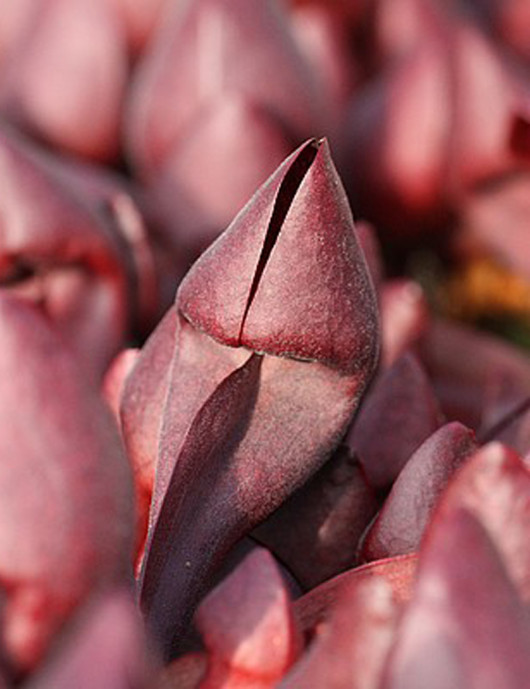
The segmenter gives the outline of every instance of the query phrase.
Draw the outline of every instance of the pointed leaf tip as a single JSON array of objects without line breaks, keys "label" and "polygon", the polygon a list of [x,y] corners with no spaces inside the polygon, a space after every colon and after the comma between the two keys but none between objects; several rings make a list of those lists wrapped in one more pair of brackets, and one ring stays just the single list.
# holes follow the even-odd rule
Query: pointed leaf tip
[{"label": "pointed leaf tip", "polygon": [[376,299],[363,256],[358,244],[346,195],[332,161],[327,140],[309,140],[288,158],[256,193],[227,230],[198,261],[182,283],[177,299],[178,309],[192,324],[224,344],[245,347],[264,353],[321,362],[349,373],[374,365],[378,350],[378,319]]},{"label": "pointed leaf tip", "polygon": [[203,636],[211,657],[207,686],[221,686],[221,675],[217,675],[218,684],[213,683],[216,665],[229,666],[234,675],[246,675],[248,680],[254,679],[263,681],[263,687],[273,685],[293,662],[298,652],[300,641],[296,633],[289,594],[276,563],[268,551],[259,548],[249,555],[238,568],[204,599],[196,614],[196,622]]}]

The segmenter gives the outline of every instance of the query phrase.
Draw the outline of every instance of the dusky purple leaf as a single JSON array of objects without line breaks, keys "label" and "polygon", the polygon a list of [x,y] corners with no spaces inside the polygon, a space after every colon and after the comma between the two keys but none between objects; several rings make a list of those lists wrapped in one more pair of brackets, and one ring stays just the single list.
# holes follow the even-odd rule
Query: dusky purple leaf
[{"label": "dusky purple leaf", "polygon": [[495,441],[482,447],[457,473],[446,489],[435,515],[451,512],[460,507],[467,509],[482,523],[502,557],[503,563],[524,601],[530,601],[530,553],[528,547],[528,535],[530,527],[530,474],[519,456],[512,450]]},{"label": "dusky purple leaf", "polygon": [[134,526],[131,476],[115,426],[97,391],[83,376],[77,362],[42,314],[16,297],[3,293],[0,297],[0,339],[2,352],[0,378],[0,491],[2,498],[0,502],[0,583],[7,595],[1,628],[8,657],[15,667],[28,669],[41,658],[51,639],[80,603],[95,589],[117,583],[130,576]]},{"label": "dusky purple leaf", "polygon": [[[162,420],[151,526],[151,537],[143,579],[143,607],[166,654],[170,655],[185,633],[195,605],[229,549],[322,466],[340,442],[376,362],[378,330],[376,300],[363,257],[356,242],[351,215],[326,143],[309,141],[285,162],[249,203],[222,237],[204,254],[185,279],[177,295],[179,326]],[[214,432],[206,431],[213,417],[223,419]]]},{"label": "dusky purple leaf", "polygon": [[404,611],[382,684],[382,689],[422,689],[427,686],[433,689],[518,689],[527,684],[530,671],[529,645],[530,641],[530,626],[527,614],[506,573],[498,553],[479,522],[465,509],[455,509],[436,522],[423,545],[413,598]]},{"label": "dusky purple leaf", "polygon": [[170,362],[174,353],[177,324],[175,309],[170,308],[135,359],[136,363],[124,382],[119,409],[120,425],[127,454],[132,467],[135,482],[138,516],[138,539],[140,544],[145,540],[155,477],[158,438],[162,419],[162,411],[166,396]]},{"label": "dusky purple leaf", "polygon": [[377,689],[387,655],[393,640],[398,609],[392,595],[392,590],[385,578],[374,578],[342,589],[328,619],[317,632],[306,652],[278,686],[284,689],[347,689]]},{"label": "dusky purple leaf", "polygon": [[[526,356],[519,350],[494,336],[477,332],[466,326],[439,319],[433,319],[431,326],[425,334],[421,344],[421,358],[426,367],[443,410],[449,420],[458,420],[470,427],[476,429],[480,427],[485,411],[485,402],[490,399],[492,389],[498,388],[499,382],[503,385],[512,385],[518,396],[530,394],[530,365]],[[473,357],[463,357],[462,352],[473,352]]]},{"label": "dusky purple leaf", "polygon": [[451,422],[441,427],[422,443],[405,465],[396,480],[381,510],[365,537],[360,558],[367,561],[385,558],[417,551],[425,528],[433,510],[443,490],[458,467],[478,448],[473,431],[457,422]]},{"label": "dusky purple leaf", "polygon": [[324,466],[300,489],[284,502],[282,506],[253,532],[253,537],[265,545],[286,564],[299,583],[307,590],[355,565],[359,539],[377,510],[378,502],[367,483],[360,465],[345,446],[340,446]]},{"label": "dusky purple leaf", "polygon": [[413,354],[406,353],[388,369],[381,373],[366,398],[347,436],[347,444],[358,456],[366,474],[368,482],[375,490],[383,491],[389,488],[409,458],[422,442],[440,426],[441,416],[437,400],[429,380],[421,364]]},{"label": "dusky purple leaf", "polygon": [[148,649],[141,619],[130,592],[124,590],[106,594],[92,601],[79,613],[75,622],[68,631],[44,665],[24,685],[24,689],[95,689],[148,689],[151,685],[149,681],[153,663],[148,656]]},{"label": "dusky purple leaf", "polygon": [[347,571],[323,583],[295,601],[294,606],[296,616],[302,630],[307,633],[312,632],[317,626],[328,618],[331,610],[337,603],[343,590],[374,580],[383,580],[389,584],[394,598],[400,605],[410,599],[417,561],[417,554],[409,554],[372,562]]},{"label": "dusky purple leaf", "polygon": [[261,547],[248,556],[233,573],[214,589],[201,603],[196,614],[196,624],[203,637],[208,653],[208,667],[205,678],[201,682],[201,688],[228,689],[245,686],[251,689],[264,689],[275,686],[295,660],[301,649],[301,640],[295,622],[289,594],[279,570],[270,554]]},{"label": "dusky purple leaf", "polygon": [[[145,428],[149,428],[148,443],[144,457],[154,457],[149,469],[151,477],[151,467],[155,469],[155,479],[149,525],[154,526],[171,478],[171,474],[186,438],[188,430],[194,421],[198,412],[224,380],[235,370],[245,364],[249,357],[249,351],[242,348],[224,347],[200,330],[194,328],[173,307],[165,317],[167,328],[161,325],[165,332],[163,338],[153,337],[152,348],[153,355],[160,356],[160,376],[164,375],[155,389],[155,405],[148,413]],[[146,360],[139,360],[140,368],[131,375],[130,384],[140,393],[137,399],[132,386],[129,400],[129,387],[125,390],[122,412],[122,421],[127,417],[127,406],[130,407],[130,436],[139,450],[144,441],[142,427],[136,420],[137,415],[143,415],[150,406],[151,394],[147,384],[143,380],[150,377],[151,364],[146,350]],[[176,318],[177,322],[173,330],[172,350],[166,349],[170,344],[170,320]]]},{"label": "dusky purple leaf", "polygon": [[[211,572],[212,565],[209,552],[202,550],[210,540],[215,543],[221,539],[221,531],[228,532],[227,519],[221,521],[217,502],[220,498],[226,500],[226,491],[236,494],[244,488],[238,487],[227,469],[227,463],[240,443],[255,405],[262,357],[247,353],[247,362],[228,375],[216,388],[195,417],[187,433],[155,526],[150,536],[143,575],[142,604],[154,626],[162,646],[175,642],[176,635],[183,633],[181,617],[185,611],[189,623],[193,610],[189,609],[204,592],[204,581]],[[193,513],[202,515],[200,520],[193,519]],[[208,514],[213,516],[216,523],[211,525]],[[237,520],[236,503],[231,507]],[[195,528],[189,528],[195,522]]]}]

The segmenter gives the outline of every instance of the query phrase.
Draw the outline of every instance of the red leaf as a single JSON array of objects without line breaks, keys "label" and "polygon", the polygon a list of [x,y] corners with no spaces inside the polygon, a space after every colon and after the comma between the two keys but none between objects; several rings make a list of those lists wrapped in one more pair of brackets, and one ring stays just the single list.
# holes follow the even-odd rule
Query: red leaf
[{"label": "red leaf", "polygon": [[462,687],[469,689],[519,689],[527,683],[530,670],[528,651],[530,640],[530,626],[525,612],[490,540],[478,522],[466,510],[456,509],[441,518],[430,531],[422,550],[414,596],[404,613],[398,629],[396,641],[385,674],[384,689],[412,689]]},{"label": "red leaf", "polygon": [[336,605],[342,591],[369,581],[382,579],[391,586],[393,596],[399,604],[410,599],[417,560],[417,555],[411,554],[377,561],[350,570],[327,581],[295,601],[295,612],[301,627],[304,632],[312,631],[315,627],[328,617],[332,607]]},{"label": "red leaf", "polygon": [[488,533],[502,557],[506,568],[524,601],[530,601],[530,551],[528,547],[528,535],[530,528],[530,474],[519,456],[513,451],[499,443],[490,443],[482,448],[462,467],[448,487],[439,505],[439,513],[441,517],[461,507],[470,511],[481,523]]},{"label": "red leaf", "polygon": [[306,652],[279,686],[286,689],[342,689],[347,687],[353,689],[377,689],[387,655],[394,637],[397,609],[390,585],[382,578],[374,578],[342,589],[328,620],[322,625]]},{"label": "red leaf", "polygon": [[301,644],[295,625],[289,594],[273,558],[264,549],[258,549],[248,556],[236,570],[205,598],[199,607],[196,616],[196,623],[203,636],[209,654],[208,671],[200,686],[204,689],[230,689],[240,687],[263,689],[275,686],[297,657]]}]

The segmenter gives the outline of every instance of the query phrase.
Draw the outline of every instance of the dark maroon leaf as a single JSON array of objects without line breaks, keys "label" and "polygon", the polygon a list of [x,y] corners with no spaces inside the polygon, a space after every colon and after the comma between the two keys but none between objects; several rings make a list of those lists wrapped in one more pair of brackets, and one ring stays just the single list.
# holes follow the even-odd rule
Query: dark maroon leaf
[{"label": "dark maroon leaf", "polygon": [[389,488],[409,458],[422,442],[438,428],[441,422],[441,416],[433,389],[421,364],[414,355],[407,353],[388,369],[382,372],[367,396],[355,421],[347,436],[347,444],[358,455],[366,474],[368,482],[375,490],[383,491]]},{"label": "dark maroon leaf", "polygon": [[367,533],[361,553],[361,558],[367,561],[385,558],[417,551],[425,528],[442,492],[455,471],[478,448],[473,432],[457,422],[452,422],[441,427],[420,446],[405,465],[394,483],[381,511]]},{"label": "dark maroon leaf", "polygon": [[356,562],[358,542],[365,529],[377,510],[378,504],[373,492],[368,486],[360,465],[345,446],[340,446],[324,467],[313,476],[308,483],[291,496],[279,509],[253,532],[253,536],[266,546],[286,564],[299,583],[307,590],[351,567]]}]

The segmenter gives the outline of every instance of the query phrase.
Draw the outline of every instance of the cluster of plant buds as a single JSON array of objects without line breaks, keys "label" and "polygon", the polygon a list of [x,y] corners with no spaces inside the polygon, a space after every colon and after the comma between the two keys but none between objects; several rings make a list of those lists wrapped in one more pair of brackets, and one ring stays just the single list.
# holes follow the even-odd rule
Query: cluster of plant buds
[{"label": "cluster of plant buds", "polygon": [[530,358],[513,344],[440,315],[431,299],[437,277],[428,265],[488,265],[503,292],[517,292],[518,313],[530,323],[530,10],[518,0],[1,0],[0,31],[0,689],[426,689],[524,689],[530,670]]}]

